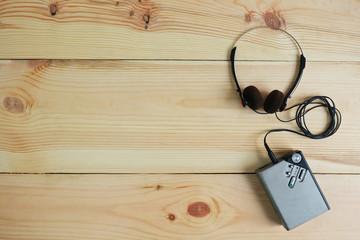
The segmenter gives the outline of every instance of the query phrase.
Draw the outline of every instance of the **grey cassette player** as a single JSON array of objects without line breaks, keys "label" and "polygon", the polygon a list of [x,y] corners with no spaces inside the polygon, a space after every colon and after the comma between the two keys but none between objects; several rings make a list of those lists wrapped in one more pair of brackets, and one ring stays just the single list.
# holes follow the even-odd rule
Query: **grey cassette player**
[{"label": "grey cassette player", "polygon": [[331,209],[330,208],[316,180],[301,151],[296,151],[281,158],[279,162],[275,164],[271,163],[257,170],[257,174],[284,226],[288,230],[290,230]]}]

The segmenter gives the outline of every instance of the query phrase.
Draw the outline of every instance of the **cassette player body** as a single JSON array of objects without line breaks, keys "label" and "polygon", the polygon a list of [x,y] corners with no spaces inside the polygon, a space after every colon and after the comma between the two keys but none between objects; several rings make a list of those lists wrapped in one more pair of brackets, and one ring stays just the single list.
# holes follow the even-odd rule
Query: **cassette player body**
[{"label": "cassette player body", "polygon": [[275,164],[269,164],[257,170],[257,174],[284,226],[288,230],[290,230],[331,209],[330,208],[316,180],[301,151],[297,151],[283,156],[279,162]]}]

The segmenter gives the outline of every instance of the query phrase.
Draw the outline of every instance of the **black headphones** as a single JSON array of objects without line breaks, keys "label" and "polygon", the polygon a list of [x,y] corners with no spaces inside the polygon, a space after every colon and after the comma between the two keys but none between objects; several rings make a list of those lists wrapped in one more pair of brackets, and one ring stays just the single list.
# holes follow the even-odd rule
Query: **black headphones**
[{"label": "black headphones", "polygon": [[[243,107],[248,106],[255,111],[263,106],[266,113],[274,113],[278,111],[282,111],[286,108],[287,100],[291,97],[300,81],[302,74],[306,64],[306,58],[304,57],[302,49],[300,45],[297,41],[291,34],[284,30],[278,28],[274,28],[263,26],[259,27],[253,28],[243,34],[236,42],[231,52],[230,59],[232,67],[232,71],[237,89],[237,92],[239,92],[240,97]],[[258,89],[254,86],[249,86],[244,89],[243,94],[238,83],[235,70],[235,55],[238,43],[243,36],[252,31],[261,28],[268,28],[281,31],[290,37],[296,44],[299,50],[300,56],[300,64],[299,71],[296,78],[294,82],[289,90],[285,96],[280,90],[274,90],[268,95],[264,102],[262,95]]]}]

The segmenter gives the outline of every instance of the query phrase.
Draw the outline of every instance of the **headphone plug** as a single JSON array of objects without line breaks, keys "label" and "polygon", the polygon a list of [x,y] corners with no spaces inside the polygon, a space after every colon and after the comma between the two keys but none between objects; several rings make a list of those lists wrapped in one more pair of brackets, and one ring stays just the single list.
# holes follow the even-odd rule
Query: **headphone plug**
[{"label": "headphone plug", "polygon": [[270,148],[266,142],[264,140],[264,145],[267,151],[269,157],[272,163],[275,164],[278,162],[275,155]]}]

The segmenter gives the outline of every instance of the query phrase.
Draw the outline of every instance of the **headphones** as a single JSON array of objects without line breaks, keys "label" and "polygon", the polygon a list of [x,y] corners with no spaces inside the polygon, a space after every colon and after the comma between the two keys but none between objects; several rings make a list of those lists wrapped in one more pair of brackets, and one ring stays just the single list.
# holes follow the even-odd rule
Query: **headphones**
[{"label": "headphones", "polygon": [[[262,106],[266,113],[274,113],[278,111],[283,111],[286,107],[287,101],[291,96],[294,92],[299,83],[304,69],[306,64],[306,59],[303,54],[302,48],[295,38],[289,33],[282,29],[262,26],[253,28],[244,33],[236,42],[232,50],[231,51],[230,58],[232,69],[232,71],[236,86],[239,93],[242,105],[244,107],[247,105],[256,112],[260,113],[255,110],[259,110]],[[243,92],[242,92],[237,79],[235,69],[235,55],[238,43],[243,36],[252,31],[263,28],[269,28],[274,30],[278,30],[284,33],[292,39],[296,44],[299,50],[300,56],[300,64],[299,71],[295,80],[286,95],[282,92],[278,90],[274,90],[268,95],[264,102],[262,95],[258,89],[254,86],[249,86],[245,88]]]}]

